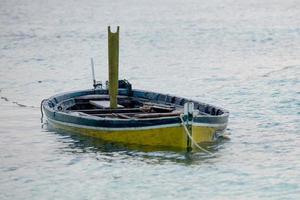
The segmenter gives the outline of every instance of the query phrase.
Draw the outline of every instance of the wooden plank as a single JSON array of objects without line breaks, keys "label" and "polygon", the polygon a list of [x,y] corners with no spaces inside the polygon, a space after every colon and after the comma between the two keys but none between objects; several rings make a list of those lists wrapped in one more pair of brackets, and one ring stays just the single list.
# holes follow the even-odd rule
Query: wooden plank
[{"label": "wooden plank", "polygon": [[[110,101],[99,101],[91,100],[88,102],[92,105],[93,105],[98,108],[110,108]],[[117,103],[117,108],[123,108],[123,106],[118,104]]]},{"label": "wooden plank", "polygon": [[[76,101],[81,101],[96,100],[109,100],[109,95],[100,95],[95,94],[91,95],[86,95],[78,97],[75,98]],[[118,100],[128,99],[131,99],[131,97],[126,96],[122,95],[119,95],[117,96]]]},{"label": "wooden plank", "polygon": [[165,117],[180,116],[178,115],[182,114],[182,112],[174,112],[170,113],[147,113],[139,114],[135,114],[134,117],[139,118],[154,118]]},{"label": "wooden plank", "polygon": [[117,117],[120,118],[127,119],[131,119],[131,117],[127,115],[120,113],[112,113],[112,115]]},{"label": "wooden plank", "polygon": [[153,110],[157,112],[172,112],[172,111],[176,109],[174,108],[169,108],[161,106],[155,106],[157,105],[149,107],[152,109],[150,110]]},{"label": "wooden plank", "polygon": [[100,114],[117,113],[138,113],[143,111],[139,108],[124,108],[122,109],[90,109],[74,110],[71,111],[75,112],[81,112],[89,114]]},{"label": "wooden plank", "polygon": [[175,109],[176,107],[172,105],[162,104],[151,102],[144,102],[143,104],[146,106],[154,106],[167,108],[171,109]]},{"label": "wooden plank", "polygon": [[139,114],[131,113],[115,113],[97,114],[93,114],[93,116],[104,117],[114,117],[126,119],[138,118],[141,119],[148,118],[152,118],[169,117],[178,116],[183,113],[181,112],[175,112],[171,113],[143,113]]}]

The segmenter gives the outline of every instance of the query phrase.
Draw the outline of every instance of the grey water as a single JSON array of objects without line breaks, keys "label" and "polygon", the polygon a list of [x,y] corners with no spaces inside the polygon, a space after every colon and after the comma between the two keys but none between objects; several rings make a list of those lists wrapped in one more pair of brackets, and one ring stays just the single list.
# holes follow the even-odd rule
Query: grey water
[{"label": "grey water", "polygon": [[[296,0],[253,0],[249,1],[217,0],[206,1],[200,0],[163,0],[159,1],[141,0],[105,0],[91,1],[67,0],[63,1],[25,0],[0,0],[0,186],[0,199],[276,199],[300,199],[300,2]],[[107,25],[120,26],[120,78],[126,78],[137,88],[177,95],[224,107],[230,111],[230,122],[226,132],[231,139],[208,146],[213,152],[212,157],[198,151],[190,153],[165,149],[152,150],[140,148],[132,148],[77,135],[53,131],[43,127],[40,121],[40,101],[60,92],[92,88],[90,57],[95,59],[97,80],[107,81]]]}]

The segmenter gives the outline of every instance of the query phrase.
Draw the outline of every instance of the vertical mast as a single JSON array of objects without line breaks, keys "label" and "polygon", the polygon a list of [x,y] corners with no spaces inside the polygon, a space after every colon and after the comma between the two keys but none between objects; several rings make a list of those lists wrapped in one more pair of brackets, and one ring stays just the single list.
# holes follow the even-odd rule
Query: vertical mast
[{"label": "vertical mast", "polygon": [[109,90],[110,104],[110,108],[114,109],[117,108],[117,104],[118,86],[118,78],[119,58],[119,25],[117,28],[117,32],[113,33],[112,33],[109,25],[108,30],[108,58],[109,70],[108,68],[109,74]]}]

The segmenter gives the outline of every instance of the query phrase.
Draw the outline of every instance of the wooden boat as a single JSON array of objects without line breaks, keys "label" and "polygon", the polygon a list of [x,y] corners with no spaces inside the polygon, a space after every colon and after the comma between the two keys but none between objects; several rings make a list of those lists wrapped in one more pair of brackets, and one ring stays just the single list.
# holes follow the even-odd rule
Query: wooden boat
[{"label": "wooden boat", "polygon": [[[42,102],[42,108],[46,116],[49,123],[55,128],[71,131],[109,141],[132,144],[181,148],[192,148],[199,145],[202,142],[212,142],[224,132],[228,122],[229,112],[221,108],[196,101],[166,94],[134,89],[128,81],[115,79],[111,76],[113,70],[110,63],[110,83],[107,88],[97,85],[94,78],[94,89],[70,92],[56,95]],[[111,51],[109,42],[109,53],[111,59]],[[109,38],[111,33],[109,28]]]}]

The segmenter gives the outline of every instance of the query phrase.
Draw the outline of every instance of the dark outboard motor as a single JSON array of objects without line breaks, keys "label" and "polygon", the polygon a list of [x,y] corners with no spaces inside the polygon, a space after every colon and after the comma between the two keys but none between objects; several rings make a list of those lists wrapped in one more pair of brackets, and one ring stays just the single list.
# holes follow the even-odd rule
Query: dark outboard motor
[{"label": "dark outboard motor", "polygon": [[123,89],[127,89],[128,90],[128,94],[131,95],[132,95],[132,86],[129,82],[129,81],[125,79],[123,80],[119,80],[118,83],[118,88]]}]

